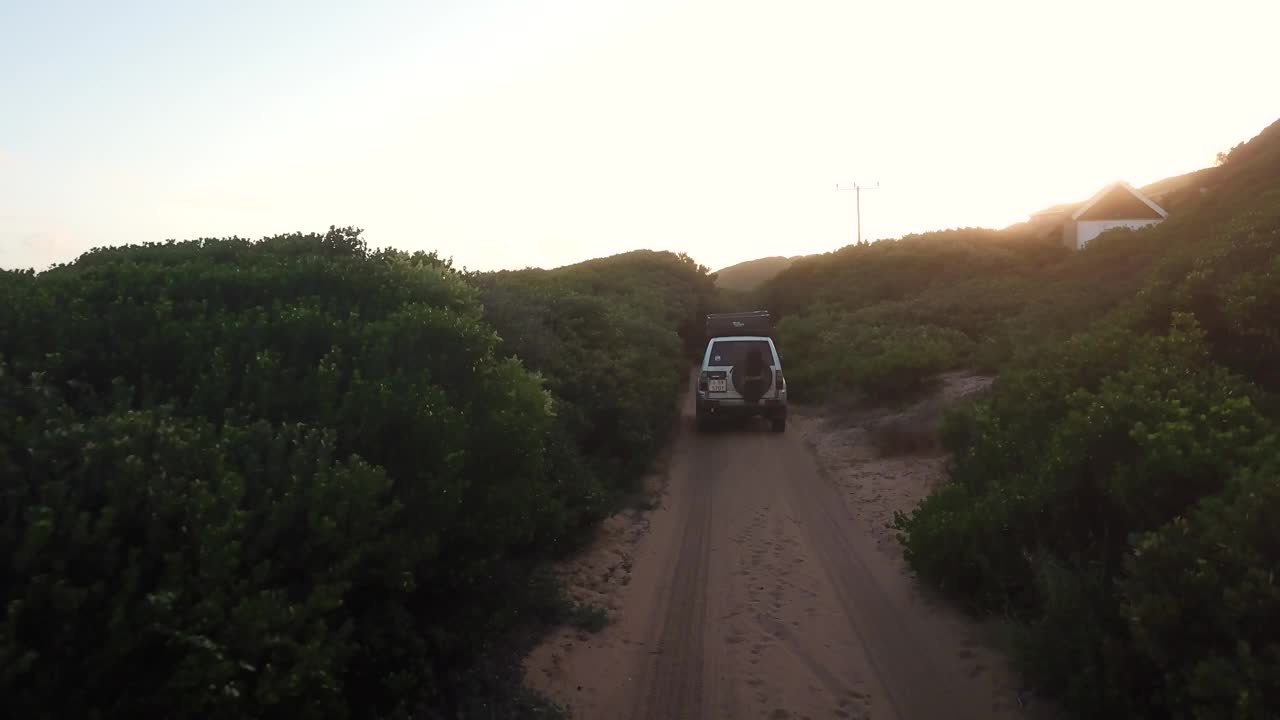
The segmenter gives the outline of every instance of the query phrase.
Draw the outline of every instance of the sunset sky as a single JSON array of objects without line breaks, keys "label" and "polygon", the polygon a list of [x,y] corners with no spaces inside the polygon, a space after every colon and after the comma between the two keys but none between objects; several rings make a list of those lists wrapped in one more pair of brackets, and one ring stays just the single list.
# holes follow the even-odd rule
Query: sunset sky
[{"label": "sunset sky", "polygon": [[1138,185],[1212,164],[1216,153],[1252,136],[1280,116],[1280,1],[1054,1],[712,2],[553,0],[441,2],[24,2],[0,3],[0,267],[48,267],[95,246],[198,237],[251,236],[359,225],[373,245],[435,250],[472,269],[557,265],[642,247],[685,251],[712,268],[755,257],[828,251],[853,241],[852,194],[834,192],[835,183],[882,183],[863,197],[863,235],[867,240],[954,226],[1006,226],[1049,204],[1084,199],[1105,183],[1121,178]]}]

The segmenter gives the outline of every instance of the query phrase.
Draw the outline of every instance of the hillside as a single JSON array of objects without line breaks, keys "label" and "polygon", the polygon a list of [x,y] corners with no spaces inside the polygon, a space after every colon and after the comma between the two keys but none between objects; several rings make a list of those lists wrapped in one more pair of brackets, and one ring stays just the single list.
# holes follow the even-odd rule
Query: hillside
[{"label": "hillside", "polygon": [[730,266],[715,272],[716,285],[719,289],[734,291],[751,291],[755,290],[791,265],[795,258],[776,256],[747,261]]},{"label": "hillside", "polygon": [[785,316],[779,328],[792,392],[818,401],[844,394],[892,398],[915,392],[937,371],[975,365],[1000,373],[990,393],[946,421],[942,440],[955,455],[948,484],[895,521],[909,560],[919,576],[976,613],[994,615],[1011,623],[1015,656],[1028,679],[1080,717],[1270,717],[1280,702],[1280,597],[1270,571],[1280,563],[1280,538],[1269,518],[1280,512],[1280,203],[1280,126],[1280,121],[1231,151],[1220,167],[1170,183],[1183,197],[1168,221],[1145,230],[1107,232],[1076,253],[1042,245],[1018,231],[958,230],[854,247],[797,262],[761,290]]},{"label": "hillside", "polygon": [[[1199,196],[1202,190],[1207,191],[1220,182],[1221,174],[1218,167],[1209,167],[1155,181],[1139,188],[1142,193],[1169,211],[1180,211],[1184,205]],[[1042,215],[1071,212],[1084,205],[1087,199],[1082,199],[1072,202],[1061,203],[1036,211],[1031,215]],[[1005,230],[1016,231],[1024,231],[1028,229],[1025,223],[1018,223]]]},{"label": "hillside", "polygon": [[1208,189],[1220,182],[1220,173],[1218,167],[1210,167],[1167,178],[1151,183],[1140,188],[1144,194],[1171,210],[1176,208],[1184,198],[1198,194],[1201,188]]},{"label": "hillside", "polygon": [[789,357],[788,376],[793,396],[811,401],[833,393],[851,393],[887,399],[913,392],[930,376],[959,365],[992,363],[1003,350],[1007,321],[1025,307],[1028,299],[1047,281],[1047,269],[1061,264],[1069,254],[1063,247],[1020,232],[977,229],[959,229],[849,246],[831,253],[802,258],[760,289],[761,303],[783,317],[779,330],[782,347]]}]

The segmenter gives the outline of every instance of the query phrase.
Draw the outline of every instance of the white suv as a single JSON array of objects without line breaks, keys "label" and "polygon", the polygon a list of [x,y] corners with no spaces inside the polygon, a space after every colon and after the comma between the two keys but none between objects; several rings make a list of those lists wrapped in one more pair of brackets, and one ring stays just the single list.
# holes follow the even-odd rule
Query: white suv
[{"label": "white suv", "polygon": [[770,418],[774,432],[785,432],[787,415],[787,392],[780,359],[772,339],[766,336],[741,335],[736,336],[715,337],[709,340],[703,359],[696,393],[696,417],[699,429],[705,429],[713,418],[728,416],[762,416]]}]

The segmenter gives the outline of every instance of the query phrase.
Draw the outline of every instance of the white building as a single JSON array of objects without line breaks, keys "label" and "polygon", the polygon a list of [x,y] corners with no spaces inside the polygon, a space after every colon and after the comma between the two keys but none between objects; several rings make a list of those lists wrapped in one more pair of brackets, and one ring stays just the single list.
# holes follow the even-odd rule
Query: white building
[{"label": "white building", "polygon": [[1103,232],[1116,228],[1138,228],[1159,223],[1168,217],[1167,211],[1141,192],[1124,182],[1115,182],[1105,187],[1083,204],[1056,206],[1031,216],[1031,222],[1044,237],[1061,228],[1061,240],[1068,248],[1079,249]]}]

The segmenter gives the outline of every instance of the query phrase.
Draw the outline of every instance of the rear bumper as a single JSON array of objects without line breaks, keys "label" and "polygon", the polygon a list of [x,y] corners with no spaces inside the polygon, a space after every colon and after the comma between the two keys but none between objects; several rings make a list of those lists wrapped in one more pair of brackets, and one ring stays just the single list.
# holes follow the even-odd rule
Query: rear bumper
[{"label": "rear bumper", "polygon": [[709,398],[703,390],[697,393],[696,405],[698,413],[702,415],[729,416],[750,416],[754,415],[767,416],[773,418],[787,416],[787,404],[785,399],[765,398],[753,403],[740,399],[719,399]]}]

